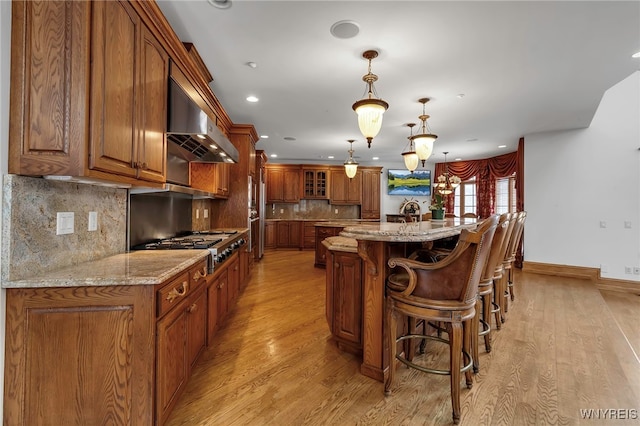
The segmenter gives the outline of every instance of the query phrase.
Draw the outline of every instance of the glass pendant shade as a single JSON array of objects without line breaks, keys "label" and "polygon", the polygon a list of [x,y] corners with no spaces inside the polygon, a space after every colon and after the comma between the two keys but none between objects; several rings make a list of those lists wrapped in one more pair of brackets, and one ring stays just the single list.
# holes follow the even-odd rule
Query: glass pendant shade
[{"label": "glass pendant shade", "polygon": [[354,151],[352,145],[355,140],[347,140],[350,144],[350,149],[348,150],[349,154],[349,159],[344,162],[345,172],[348,178],[352,178],[356,176],[358,164],[353,158],[353,153]]},{"label": "glass pendant shade", "polygon": [[424,166],[425,161],[430,157],[433,151],[434,142],[437,137],[436,135],[428,134],[421,134],[413,137],[413,141],[415,145],[417,154],[423,165]]},{"label": "glass pendant shade", "polygon": [[419,157],[415,151],[409,151],[402,153],[402,154],[405,166],[411,173],[417,169],[419,161]]},{"label": "glass pendant shade", "polygon": [[354,178],[357,172],[358,163],[354,161],[350,163],[349,161],[348,161],[344,163],[345,168],[345,172],[348,178]]},{"label": "glass pendant shade", "polygon": [[378,135],[382,125],[383,114],[388,107],[387,103],[383,101],[375,99],[364,99],[354,103],[353,108],[358,116],[358,125],[362,134],[367,140],[370,147],[371,140]]}]

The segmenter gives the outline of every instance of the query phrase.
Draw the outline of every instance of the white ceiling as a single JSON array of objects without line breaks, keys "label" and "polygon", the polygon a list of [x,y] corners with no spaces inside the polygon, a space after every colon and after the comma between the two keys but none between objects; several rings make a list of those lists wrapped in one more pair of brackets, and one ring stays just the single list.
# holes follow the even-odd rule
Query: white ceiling
[{"label": "white ceiling", "polygon": [[[269,162],[316,162],[341,164],[348,156],[348,139],[356,139],[354,156],[362,165],[402,163],[401,154],[407,146],[409,130],[405,123],[416,122],[423,109],[418,98],[432,98],[426,106],[431,131],[438,135],[431,161],[442,162],[444,150],[449,152],[447,159],[480,159],[516,150],[519,137],[530,133],[588,127],[604,91],[640,68],[640,60],[630,56],[640,50],[640,1],[612,1],[496,1],[258,1],[234,0],[228,9],[215,8],[206,1],[159,1],[159,6],[182,41],[193,42],[213,76],[212,89],[234,123],[253,123],[259,135],[269,135],[255,146],[277,156]],[[382,129],[369,150],[358,128],[352,104],[364,96],[367,64],[361,53],[371,48],[381,52],[372,63],[372,72],[380,77],[375,86],[378,95],[391,105],[384,116]],[[359,35],[348,39],[335,38],[329,31],[333,23],[349,19],[359,23]],[[251,94],[259,97],[259,103],[249,103],[244,99]],[[257,68],[248,67],[247,62],[256,62]]]}]

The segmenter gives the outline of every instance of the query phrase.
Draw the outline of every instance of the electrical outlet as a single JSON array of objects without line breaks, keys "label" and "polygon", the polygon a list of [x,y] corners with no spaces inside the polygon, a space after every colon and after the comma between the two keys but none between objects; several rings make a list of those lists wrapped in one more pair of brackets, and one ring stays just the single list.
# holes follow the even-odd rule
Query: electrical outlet
[{"label": "electrical outlet", "polygon": [[284,209],[280,209],[280,214],[283,214],[284,213]]},{"label": "electrical outlet", "polygon": [[57,212],[56,223],[56,235],[70,234],[74,233],[74,212]]},{"label": "electrical outlet", "polygon": [[624,268],[625,270],[625,274],[632,274],[632,270],[633,268],[629,266],[625,266]]},{"label": "electrical outlet", "polygon": [[640,275],[640,267],[634,267],[633,270],[634,275]]},{"label": "electrical outlet", "polygon": [[97,231],[97,212],[93,211],[90,211],[88,217],[88,231]]},{"label": "electrical outlet", "polygon": [[335,214],[338,214],[339,210],[336,208],[334,211]]},{"label": "electrical outlet", "polygon": [[208,218],[209,214],[208,209],[204,209],[204,217],[205,219]]},{"label": "electrical outlet", "polygon": [[199,219],[200,216],[199,209],[196,209],[196,219]]}]

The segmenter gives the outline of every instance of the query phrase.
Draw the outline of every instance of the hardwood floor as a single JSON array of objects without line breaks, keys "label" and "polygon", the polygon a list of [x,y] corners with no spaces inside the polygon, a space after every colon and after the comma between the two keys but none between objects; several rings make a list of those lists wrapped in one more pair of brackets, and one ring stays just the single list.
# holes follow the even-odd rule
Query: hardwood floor
[{"label": "hardwood floor", "polygon": [[[325,283],[324,270],[313,268],[314,253],[310,251],[267,251],[263,260],[254,267],[251,280],[225,324],[216,336],[217,344],[204,353],[167,425],[431,425],[452,424],[448,377],[425,374],[399,365],[397,383],[391,396],[385,398],[382,384],[359,373],[360,363],[357,357],[340,351],[331,340],[324,314]],[[516,270],[516,299],[511,305],[502,329],[493,333],[493,351],[485,354],[482,344],[480,356],[481,367],[471,390],[461,387],[462,416],[460,425],[640,424],[640,296],[609,292],[600,293],[592,282],[523,273]],[[446,364],[446,351],[428,346],[426,355],[432,360]],[[580,411],[596,409],[591,419],[584,419]],[[609,420],[612,414],[629,420]]]}]

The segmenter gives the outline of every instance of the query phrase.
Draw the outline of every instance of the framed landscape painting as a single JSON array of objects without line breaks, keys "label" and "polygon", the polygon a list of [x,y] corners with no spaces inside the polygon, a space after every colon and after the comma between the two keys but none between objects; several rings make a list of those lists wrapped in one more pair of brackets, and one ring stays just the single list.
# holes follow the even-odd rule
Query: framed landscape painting
[{"label": "framed landscape painting", "polygon": [[431,196],[431,170],[416,170],[413,172],[406,170],[397,169],[399,170],[389,169],[388,172],[388,181],[387,186],[389,195],[418,196]]}]

